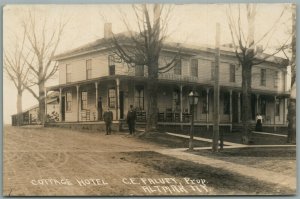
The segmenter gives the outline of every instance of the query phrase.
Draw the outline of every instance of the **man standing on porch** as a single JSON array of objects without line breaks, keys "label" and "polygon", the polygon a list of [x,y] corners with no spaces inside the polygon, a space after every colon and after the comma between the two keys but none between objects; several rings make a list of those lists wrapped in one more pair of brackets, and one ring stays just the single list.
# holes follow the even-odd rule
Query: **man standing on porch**
[{"label": "man standing on porch", "polygon": [[104,120],[106,125],[106,135],[111,134],[111,126],[113,118],[113,115],[112,110],[111,112],[109,108],[106,109],[108,110],[104,112],[103,117]]},{"label": "man standing on porch", "polygon": [[130,105],[130,109],[127,114],[127,122],[129,129],[130,134],[134,134],[135,132],[135,126],[136,116],[136,112],[133,108],[133,105]]}]

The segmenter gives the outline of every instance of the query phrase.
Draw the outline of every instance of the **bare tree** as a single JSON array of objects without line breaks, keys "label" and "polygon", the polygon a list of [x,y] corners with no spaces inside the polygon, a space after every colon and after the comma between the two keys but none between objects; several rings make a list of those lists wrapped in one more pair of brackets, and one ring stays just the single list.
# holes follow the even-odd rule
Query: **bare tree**
[{"label": "bare tree", "polygon": [[291,45],[292,55],[290,59],[287,57],[289,60],[289,64],[291,68],[291,94],[289,99],[288,112],[288,117],[287,115],[288,123],[288,135],[287,142],[295,144],[296,142],[296,4],[292,4],[291,6],[292,18],[292,30],[291,32],[292,36]]},{"label": "bare tree", "polygon": [[[281,12],[277,21],[272,25],[268,31],[263,34],[261,38],[254,40],[255,32],[255,18],[257,13],[256,4],[246,4],[246,9],[247,15],[246,17],[248,26],[247,35],[243,29],[241,21],[241,9],[239,4],[238,7],[238,15],[239,16],[235,17],[232,10],[230,5],[227,11],[228,24],[230,29],[233,44],[235,51],[236,56],[242,68],[242,98],[243,102],[242,107],[243,139],[243,142],[247,143],[249,142],[249,138],[251,126],[251,95],[252,91],[251,87],[252,83],[252,68],[254,65],[258,65],[264,62],[269,58],[275,55],[281,51],[286,46],[287,40],[277,49],[273,53],[265,54],[264,52],[268,47],[269,42],[274,32],[277,23],[284,13],[285,7]],[[256,51],[255,47],[265,40],[267,40],[265,48],[260,49],[260,52]]]},{"label": "bare tree", "polygon": [[5,50],[4,55],[4,69],[9,78],[13,83],[15,87],[17,90],[17,104],[16,102],[17,107],[18,121],[17,125],[21,125],[21,121],[22,105],[22,95],[25,88],[23,83],[27,81],[27,79],[29,70],[30,69],[26,67],[26,62],[23,57],[24,48],[25,36],[25,32],[24,32],[21,38],[16,37],[16,44],[11,48],[7,47]]},{"label": "bare tree", "polygon": [[157,101],[157,82],[159,73],[163,73],[172,69],[179,60],[180,54],[180,49],[177,45],[177,52],[171,60],[163,66],[159,66],[159,60],[160,54],[167,36],[167,24],[170,17],[171,7],[166,8],[166,7],[158,4],[150,5],[143,4],[138,6],[134,5],[132,6],[136,19],[137,25],[139,32],[133,32],[130,27],[129,23],[124,16],[123,21],[127,28],[130,35],[123,37],[115,34],[110,40],[114,54],[132,67],[142,66],[146,66],[148,71],[147,86],[148,99],[147,110],[148,110],[147,117],[146,132],[157,130],[157,116],[158,112]]},{"label": "bare tree", "polygon": [[[63,22],[60,18],[60,21],[53,24],[48,24],[48,16],[42,16],[42,23],[38,23],[41,19],[35,15],[35,10],[29,10],[28,16],[22,23],[22,27],[25,33],[25,37],[28,42],[28,49],[31,54],[27,59],[25,59],[28,66],[31,78],[29,80],[24,86],[39,102],[39,118],[40,122],[44,123],[45,117],[45,85],[46,81],[50,79],[54,75],[58,69],[58,65],[57,62],[53,62],[51,59],[54,55],[60,42],[63,31],[66,25],[66,22]],[[35,92],[34,87],[38,86],[38,93]]]}]

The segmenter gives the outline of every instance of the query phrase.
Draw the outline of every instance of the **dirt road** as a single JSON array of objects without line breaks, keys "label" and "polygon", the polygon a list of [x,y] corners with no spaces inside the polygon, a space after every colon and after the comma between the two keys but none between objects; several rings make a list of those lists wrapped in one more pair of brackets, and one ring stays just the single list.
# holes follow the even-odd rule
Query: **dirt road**
[{"label": "dirt road", "polygon": [[284,192],[272,184],[265,184],[258,181],[231,173],[220,172],[208,166],[185,161],[151,152],[151,151],[165,148],[142,141],[123,133],[119,133],[107,136],[103,133],[95,132],[82,132],[56,128],[51,128],[5,127],[3,139],[3,196],[83,196],[119,196],[166,195],[180,195],[251,194],[270,194],[291,193],[290,189]]}]

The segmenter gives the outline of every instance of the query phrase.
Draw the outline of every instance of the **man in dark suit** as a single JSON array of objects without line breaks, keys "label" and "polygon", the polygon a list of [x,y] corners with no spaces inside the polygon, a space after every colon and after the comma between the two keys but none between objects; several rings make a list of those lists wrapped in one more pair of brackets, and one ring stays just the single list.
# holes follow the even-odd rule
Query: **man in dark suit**
[{"label": "man in dark suit", "polygon": [[111,134],[111,126],[113,118],[113,114],[111,110],[110,112],[110,110],[108,107],[107,111],[104,112],[103,117],[104,121],[106,125],[106,135]]},{"label": "man in dark suit", "polygon": [[136,116],[136,112],[133,108],[133,105],[130,105],[130,109],[127,114],[127,122],[129,129],[130,134],[134,134],[135,132],[135,126]]}]

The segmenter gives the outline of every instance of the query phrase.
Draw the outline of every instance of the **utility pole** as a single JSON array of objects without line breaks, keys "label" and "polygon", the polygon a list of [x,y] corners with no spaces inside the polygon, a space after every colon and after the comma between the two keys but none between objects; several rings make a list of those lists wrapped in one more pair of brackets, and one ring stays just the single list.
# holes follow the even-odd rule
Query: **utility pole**
[{"label": "utility pole", "polygon": [[218,22],[216,25],[216,44],[215,42],[216,48],[215,62],[214,71],[214,80],[215,78],[214,87],[214,104],[213,123],[213,143],[212,150],[213,152],[217,152],[218,150],[219,130],[219,76],[220,56],[220,25]]}]

